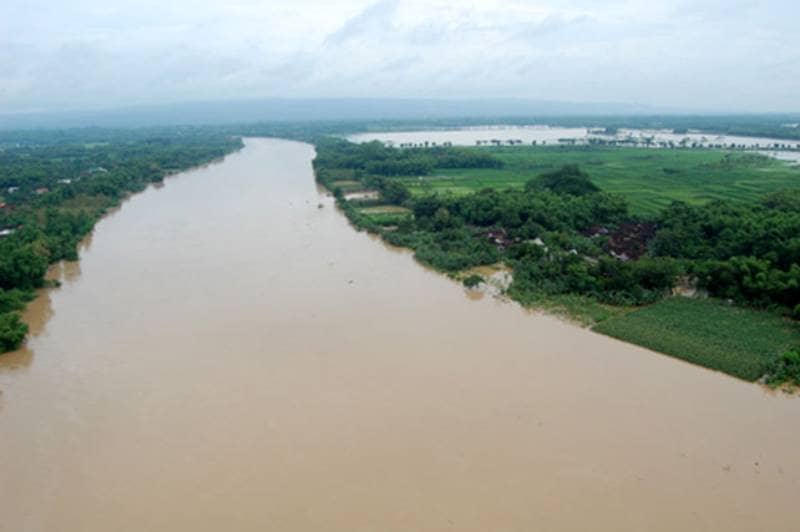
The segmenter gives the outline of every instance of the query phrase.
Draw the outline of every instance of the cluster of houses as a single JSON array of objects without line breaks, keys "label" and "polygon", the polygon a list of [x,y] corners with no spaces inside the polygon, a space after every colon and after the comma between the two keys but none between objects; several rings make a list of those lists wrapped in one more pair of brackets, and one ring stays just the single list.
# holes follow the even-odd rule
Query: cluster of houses
[{"label": "cluster of houses", "polygon": [[493,229],[484,233],[485,238],[495,245],[499,250],[503,250],[520,241],[519,238],[510,238],[506,230],[502,228],[498,229]]},{"label": "cluster of houses", "polygon": [[[657,230],[657,225],[652,223],[636,222],[628,222],[622,224],[613,231],[602,225],[593,225],[582,233],[589,238],[607,237],[606,249],[610,255],[620,261],[625,262],[638,259],[646,254],[649,242],[654,238]],[[521,242],[519,238],[511,238],[504,228],[487,230],[481,234],[499,250],[504,250],[513,245]],[[540,238],[528,242],[544,248],[547,252],[547,247]],[[573,249],[569,253],[578,254],[577,250]]]},{"label": "cluster of houses", "polygon": [[628,222],[622,224],[613,232],[601,225],[593,225],[585,231],[584,235],[590,238],[597,238],[603,236],[608,236],[606,248],[610,255],[623,262],[640,259],[647,252],[649,243],[655,236],[657,229],[657,225],[653,223],[637,222]]}]

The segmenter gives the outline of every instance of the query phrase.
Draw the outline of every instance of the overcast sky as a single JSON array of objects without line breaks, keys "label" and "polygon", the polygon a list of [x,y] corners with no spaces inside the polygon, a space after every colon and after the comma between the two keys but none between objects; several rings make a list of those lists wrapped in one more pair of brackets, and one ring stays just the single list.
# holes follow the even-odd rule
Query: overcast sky
[{"label": "overcast sky", "polygon": [[0,112],[123,106],[164,102],[272,97],[345,97],[458,98],[511,97],[586,102],[627,102],[674,108],[735,111],[800,111],[800,0],[464,0],[334,0],[1,0],[0,5]]}]

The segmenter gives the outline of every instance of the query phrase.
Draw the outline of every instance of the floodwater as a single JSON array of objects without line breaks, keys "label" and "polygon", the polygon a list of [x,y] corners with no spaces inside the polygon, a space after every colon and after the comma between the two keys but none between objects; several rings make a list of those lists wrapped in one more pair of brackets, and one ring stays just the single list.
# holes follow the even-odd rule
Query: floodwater
[{"label": "floodwater", "polygon": [[310,146],[286,141],[249,139],[244,150],[219,163],[170,178],[161,189],[149,188],[99,223],[78,264],[64,264],[54,272],[63,286],[42,294],[25,315],[34,332],[25,350],[0,357],[0,527],[3,532],[292,531],[705,531],[800,530],[800,400],[610,339],[490,297],[472,300],[458,284],[417,265],[412,257],[352,229],[313,182]]},{"label": "floodwater", "polygon": [[368,142],[376,140],[393,145],[434,143],[441,145],[447,142],[457,146],[473,146],[479,142],[488,143],[494,140],[504,143],[511,141],[521,141],[525,144],[531,144],[534,140],[539,143],[556,144],[559,139],[586,138],[589,131],[583,127],[577,128],[542,126],[486,126],[424,131],[373,132],[352,135],[348,138],[355,142]]},{"label": "floodwater", "polygon": [[485,126],[424,131],[371,132],[353,135],[348,138],[356,142],[367,142],[376,140],[394,145],[434,143],[441,145],[448,142],[457,146],[472,146],[478,144],[490,144],[493,140],[504,144],[514,140],[528,145],[533,142],[551,144],[558,144],[562,140],[586,141],[591,138],[602,139],[608,141],[625,141],[644,145],[649,140],[654,148],[660,143],[672,143],[678,147],[683,141],[686,146],[696,145],[706,147],[740,147],[769,149],[764,154],[796,161],[799,152],[782,149],[775,149],[775,145],[792,150],[800,150],[800,141],[759,137],[723,135],[695,132],[677,134],[669,130],[633,129],[620,129],[616,134],[608,135],[584,128],[568,128],[533,125],[529,126]]}]

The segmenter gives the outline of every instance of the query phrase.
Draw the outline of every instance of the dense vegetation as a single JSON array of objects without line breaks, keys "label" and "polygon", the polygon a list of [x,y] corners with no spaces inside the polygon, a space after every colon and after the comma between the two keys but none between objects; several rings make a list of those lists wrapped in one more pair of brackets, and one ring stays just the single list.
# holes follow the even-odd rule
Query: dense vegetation
[{"label": "dense vegetation", "polygon": [[[800,188],[771,193],[756,201],[713,199],[700,206],[677,201],[651,215],[631,210],[625,196],[607,193],[592,177],[593,168],[581,168],[564,158],[561,168],[529,172],[524,187],[501,188],[483,187],[454,194],[416,186],[426,175],[458,167],[437,165],[439,161],[454,161],[475,174],[502,170],[506,162],[498,151],[474,148],[393,149],[374,143],[360,145],[333,138],[318,142],[315,164],[318,179],[335,193],[343,210],[357,226],[380,234],[391,243],[412,248],[420,261],[454,275],[474,267],[502,262],[513,269],[514,279],[508,295],[529,305],[547,298],[580,298],[592,312],[603,305],[622,310],[660,302],[678,288],[693,292],[698,290],[748,309],[735,316],[770,316],[764,320],[800,317]],[[648,320],[650,335],[628,335],[632,341],[670,353],[689,351],[685,358],[745,378],[756,378],[772,371],[767,368],[791,345],[768,343],[745,363],[750,343],[741,343],[742,349],[723,355],[727,347],[695,349],[716,325],[722,333],[733,324],[722,309],[690,343],[679,344],[655,332],[654,323],[669,324],[662,311],[652,310],[660,318]],[[378,190],[380,200],[346,200],[346,192],[365,189]],[[800,344],[800,328],[792,326],[787,336]],[[723,154],[711,152],[737,172],[734,163]],[[680,302],[656,309],[682,308]],[[610,320],[607,332],[618,331]],[[474,286],[477,280],[468,276],[468,284]],[[637,324],[633,314],[627,319]],[[749,165],[751,156],[743,156]]]},{"label": "dense vegetation", "polygon": [[7,144],[0,153],[0,352],[17,348],[25,337],[28,327],[20,320],[19,313],[31,297],[34,289],[42,286],[47,268],[53,262],[64,259],[77,260],[77,244],[92,228],[101,215],[109,208],[117,204],[128,194],[141,190],[151,183],[160,181],[168,174],[216,159],[240,147],[241,140],[222,135],[199,132],[183,131],[169,136],[149,137],[138,131],[125,134],[109,134],[103,143],[82,143],[87,132],[76,132],[72,136],[54,133],[39,135],[40,143],[19,143],[13,146]]},{"label": "dense vegetation", "polygon": [[490,154],[477,150],[444,146],[425,148],[397,149],[389,148],[377,141],[360,144],[352,143],[342,139],[329,137],[318,141],[317,167],[321,168],[351,171],[352,175],[360,177],[371,176],[379,176],[388,177],[429,175],[434,169],[449,168],[500,168],[503,164],[500,160]]}]

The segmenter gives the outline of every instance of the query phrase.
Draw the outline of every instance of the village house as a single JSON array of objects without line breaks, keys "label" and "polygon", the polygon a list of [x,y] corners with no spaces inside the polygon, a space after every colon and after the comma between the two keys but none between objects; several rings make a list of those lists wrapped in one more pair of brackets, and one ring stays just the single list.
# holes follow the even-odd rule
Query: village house
[{"label": "village house", "polygon": [[504,249],[508,247],[517,241],[516,239],[511,239],[508,235],[505,229],[497,229],[488,231],[484,234],[487,239],[500,249]]},{"label": "village house", "polygon": [[641,257],[646,254],[649,242],[654,238],[657,230],[656,224],[640,222],[628,222],[620,225],[618,229],[609,235],[609,239],[607,243],[607,247],[610,254],[617,259],[624,262],[631,260],[637,260]]}]

